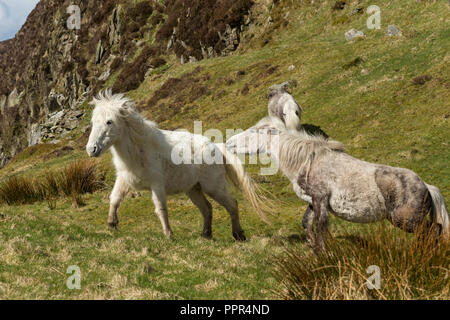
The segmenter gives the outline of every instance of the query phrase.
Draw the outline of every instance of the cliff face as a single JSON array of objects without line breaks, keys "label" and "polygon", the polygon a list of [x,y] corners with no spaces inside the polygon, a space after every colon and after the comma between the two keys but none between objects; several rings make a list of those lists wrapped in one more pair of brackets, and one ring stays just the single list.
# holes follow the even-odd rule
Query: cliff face
[{"label": "cliff face", "polygon": [[[106,81],[114,71],[120,73],[113,87],[117,91],[126,91],[136,89],[144,79],[147,72],[166,63],[164,56],[175,53],[181,63],[230,54],[239,46],[241,34],[250,22],[249,11],[254,3],[250,0],[191,0],[167,0],[164,5],[156,1],[149,1],[111,0],[100,1],[92,0],[41,0],[14,39],[0,42],[0,168],[26,147],[45,141],[56,141],[76,129],[83,114],[80,105],[104,86]],[[72,30],[67,27],[68,14],[67,8],[74,4],[79,6],[81,15],[81,28]]]}]

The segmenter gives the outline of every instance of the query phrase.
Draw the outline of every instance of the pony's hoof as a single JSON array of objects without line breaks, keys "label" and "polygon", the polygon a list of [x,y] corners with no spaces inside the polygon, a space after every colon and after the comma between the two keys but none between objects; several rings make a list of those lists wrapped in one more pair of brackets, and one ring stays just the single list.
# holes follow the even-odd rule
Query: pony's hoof
[{"label": "pony's hoof", "polygon": [[238,233],[236,232],[233,233],[233,238],[234,236],[235,240],[240,241],[245,241],[247,240],[245,236],[243,231]]},{"label": "pony's hoof", "polygon": [[171,231],[165,231],[164,234],[167,239],[171,239],[173,236],[173,232]]},{"label": "pony's hoof", "polygon": [[210,240],[212,239],[212,232],[203,232],[202,235],[203,238]]},{"label": "pony's hoof", "polygon": [[108,222],[109,227],[115,230],[119,229],[118,228],[118,222]]}]

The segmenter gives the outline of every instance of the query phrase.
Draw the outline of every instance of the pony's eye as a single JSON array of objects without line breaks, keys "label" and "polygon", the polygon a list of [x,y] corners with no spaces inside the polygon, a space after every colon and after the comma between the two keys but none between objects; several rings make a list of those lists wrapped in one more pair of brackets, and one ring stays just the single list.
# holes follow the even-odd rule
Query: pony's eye
[{"label": "pony's eye", "polygon": [[296,115],[299,116],[299,112],[297,111],[296,110]]},{"label": "pony's eye", "polygon": [[108,125],[112,125],[113,121],[112,123],[112,120],[108,120],[106,124]]}]

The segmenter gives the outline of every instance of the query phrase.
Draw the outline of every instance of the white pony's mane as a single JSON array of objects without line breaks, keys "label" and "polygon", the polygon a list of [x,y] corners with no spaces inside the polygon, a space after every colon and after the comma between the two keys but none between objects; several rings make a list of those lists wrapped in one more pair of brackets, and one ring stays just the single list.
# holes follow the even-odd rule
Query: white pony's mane
[{"label": "white pony's mane", "polygon": [[146,142],[148,143],[149,139],[158,131],[158,126],[155,122],[148,120],[141,115],[136,109],[134,101],[122,94],[112,94],[111,89],[107,89],[103,92],[100,92],[93,100],[91,103],[95,105],[94,113],[102,114],[104,116],[114,121],[121,120],[122,123],[127,126],[132,142],[138,144]]}]

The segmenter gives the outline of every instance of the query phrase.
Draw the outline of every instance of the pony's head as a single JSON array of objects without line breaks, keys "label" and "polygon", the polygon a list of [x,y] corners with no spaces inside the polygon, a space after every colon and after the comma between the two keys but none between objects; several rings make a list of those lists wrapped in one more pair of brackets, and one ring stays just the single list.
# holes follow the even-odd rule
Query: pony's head
[{"label": "pony's head", "polygon": [[281,85],[282,86],[275,86],[270,88],[268,98],[268,110],[269,116],[277,117],[285,124],[287,129],[296,131],[300,129],[301,125],[301,119],[302,109],[301,107],[287,90],[286,87]]},{"label": "pony's head", "polygon": [[90,157],[98,157],[118,142],[123,133],[124,127],[126,120],[130,115],[135,113],[133,102],[127,98],[122,94],[113,95],[111,90],[107,89],[104,93],[100,93],[91,103],[95,106],[93,112],[91,122],[91,131],[88,143],[86,147],[86,151]]}]

